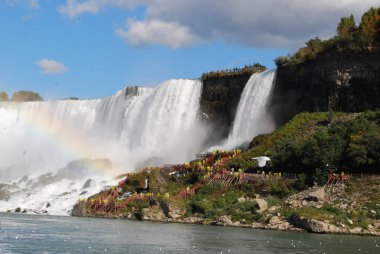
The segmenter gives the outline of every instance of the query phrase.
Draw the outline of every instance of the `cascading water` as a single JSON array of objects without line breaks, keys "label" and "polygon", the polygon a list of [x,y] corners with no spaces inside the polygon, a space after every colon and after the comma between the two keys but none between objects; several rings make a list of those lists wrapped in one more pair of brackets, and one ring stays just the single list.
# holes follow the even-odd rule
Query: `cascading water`
[{"label": "cascading water", "polygon": [[275,70],[270,71],[266,71],[262,73],[256,73],[251,76],[244,89],[240,99],[232,130],[229,135],[227,141],[223,147],[227,149],[230,149],[248,142],[252,140],[252,138],[260,134],[267,133],[273,130],[275,127],[271,116],[268,111],[269,104],[274,85],[275,75]]},{"label": "cascading water", "polygon": [[[66,214],[79,197],[86,197],[98,191],[106,184],[110,183],[104,175],[93,172],[100,169],[93,163],[79,168],[69,161],[87,158],[106,158],[112,161],[113,170],[106,170],[111,176],[148,164],[176,163],[188,160],[201,150],[206,136],[198,120],[199,105],[202,83],[197,80],[168,80],[156,88],[128,87],[112,96],[99,100],[67,100],[40,102],[14,103],[0,103],[0,211],[18,207],[36,210],[46,209],[49,213]],[[91,187],[83,188],[90,177],[92,181]],[[84,173],[74,175],[78,170]],[[6,197],[1,200],[2,193]]]}]

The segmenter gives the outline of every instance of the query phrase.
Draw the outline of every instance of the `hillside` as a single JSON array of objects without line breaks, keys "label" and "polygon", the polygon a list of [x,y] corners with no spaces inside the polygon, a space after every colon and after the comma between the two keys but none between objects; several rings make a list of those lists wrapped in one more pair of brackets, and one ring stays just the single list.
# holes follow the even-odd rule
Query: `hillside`
[{"label": "hillside", "polygon": [[[380,144],[380,112],[330,114],[326,113],[303,113],[298,115],[291,121],[271,134],[260,136],[254,139],[249,150],[243,153],[239,151],[217,151],[209,154],[199,155],[199,159],[180,165],[168,165],[158,168],[148,167],[137,172],[120,176],[120,184],[78,203],[72,211],[75,216],[116,217],[144,220],[165,221],[265,228],[288,230],[297,230],[302,229],[313,232],[335,233],[378,234],[380,209],[378,195],[367,193],[376,193],[380,185],[380,178],[359,178],[351,174],[359,168],[365,173],[378,173]],[[260,155],[268,155],[272,159],[265,168],[258,168],[256,161],[250,158]],[[334,184],[309,189],[316,181],[322,186],[327,182],[327,173],[337,172]],[[327,167],[311,170],[317,162]],[[341,167],[340,163],[345,166],[343,174]],[[348,181],[344,180],[346,176],[352,178]],[[360,197],[366,195],[365,200]]]}]

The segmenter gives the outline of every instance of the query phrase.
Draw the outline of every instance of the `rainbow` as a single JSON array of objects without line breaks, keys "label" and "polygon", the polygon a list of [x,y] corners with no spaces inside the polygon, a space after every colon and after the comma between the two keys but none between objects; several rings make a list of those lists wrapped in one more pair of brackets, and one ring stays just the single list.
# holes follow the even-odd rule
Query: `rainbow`
[{"label": "rainbow", "polygon": [[[93,157],[97,153],[95,147],[82,136],[80,135],[80,131],[70,123],[67,123],[63,126],[52,126],[52,119],[49,119],[47,115],[42,113],[37,114],[32,110],[21,110],[21,104],[16,102],[3,102],[2,105],[4,109],[15,111],[18,117],[26,127],[47,138],[51,142],[56,145],[70,156],[70,157],[78,159],[89,158]],[[96,163],[92,163],[92,160],[84,160],[88,168],[100,174],[104,174],[104,168]],[[37,105],[40,103],[50,103],[48,102],[24,102]]]}]

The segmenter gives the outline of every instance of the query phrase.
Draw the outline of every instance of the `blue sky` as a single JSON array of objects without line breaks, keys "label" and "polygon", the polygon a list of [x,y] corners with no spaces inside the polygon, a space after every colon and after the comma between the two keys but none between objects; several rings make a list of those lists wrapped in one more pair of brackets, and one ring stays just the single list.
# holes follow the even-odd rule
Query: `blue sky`
[{"label": "blue sky", "polygon": [[128,85],[140,85],[155,86],[165,80],[173,78],[199,78],[204,71],[236,67],[258,62],[270,68],[275,68],[273,60],[278,56],[287,54],[302,46],[307,39],[317,36],[326,38],[334,34],[336,25],[341,17],[354,13],[358,20],[363,11],[372,6],[379,5],[377,1],[354,1],[350,0],[330,1],[315,1],[305,6],[301,0],[288,1],[284,0],[223,0],[179,0],[175,1],[165,0],[69,0],[65,1],[49,0],[3,0],[0,4],[0,89],[11,95],[14,91],[23,90],[37,91],[46,99],[64,98],[73,96],[83,98],[100,98],[112,94]]}]

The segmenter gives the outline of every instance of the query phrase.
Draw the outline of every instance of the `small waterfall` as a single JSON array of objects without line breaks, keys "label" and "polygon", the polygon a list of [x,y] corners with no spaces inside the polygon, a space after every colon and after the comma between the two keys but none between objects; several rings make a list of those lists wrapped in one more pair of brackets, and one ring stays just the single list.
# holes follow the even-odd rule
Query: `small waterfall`
[{"label": "small waterfall", "polygon": [[268,111],[269,103],[274,85],[275,75],[275,70],[270,71],[266,71],[262,73],[256,73],[251,76],[245,87],[241,96],[234,122],[232,131],[230,133],[227,141],[224,147],[230,149],[250,141],[257,135],[270,132],[275,128],[271,117]]}]

